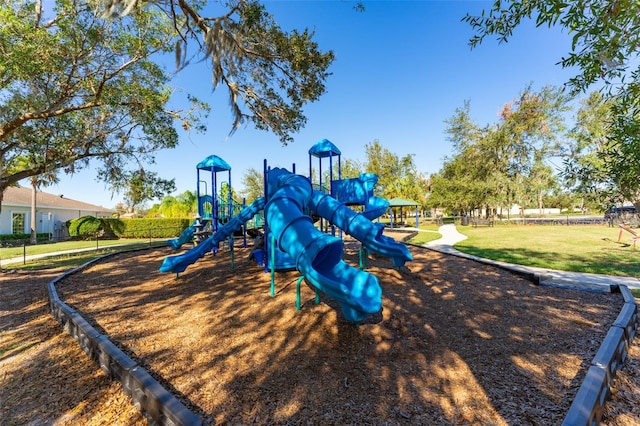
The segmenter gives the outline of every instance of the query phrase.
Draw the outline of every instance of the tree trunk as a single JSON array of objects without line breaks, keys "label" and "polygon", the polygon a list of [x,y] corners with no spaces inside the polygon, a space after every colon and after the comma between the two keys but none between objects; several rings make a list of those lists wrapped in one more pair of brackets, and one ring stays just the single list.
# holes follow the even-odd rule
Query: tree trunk
[{"label": "tree trunk", "polygon": [[30,242],[33,246],[37,243],[36,222],[36,207],[37,189],[36,185],[32,185],[31,209],[30,226]]},{"label": "tree trunk", "polygon": [[540,215],[544,215],[544,208],[543,199],[543,195],[542,191],[539,191],[538,194],[538,201],[539,211]]}]

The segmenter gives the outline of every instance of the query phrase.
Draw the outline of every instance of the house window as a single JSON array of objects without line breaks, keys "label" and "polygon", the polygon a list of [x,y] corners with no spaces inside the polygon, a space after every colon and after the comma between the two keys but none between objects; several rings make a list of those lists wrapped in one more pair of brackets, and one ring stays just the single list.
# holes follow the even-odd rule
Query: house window
[{"label": "house window", "polygon": [[12,213],[12,233],[15,234],[22,234],[25,232],[26,214],[26,213],[21,212],[23,213]]}]

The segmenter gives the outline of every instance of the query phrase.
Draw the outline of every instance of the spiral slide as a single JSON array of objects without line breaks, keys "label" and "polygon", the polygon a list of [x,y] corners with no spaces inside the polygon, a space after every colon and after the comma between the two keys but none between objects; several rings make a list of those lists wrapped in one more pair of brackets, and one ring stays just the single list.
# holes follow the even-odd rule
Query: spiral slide
[{"label": "spiral slide", "polygon": [[374,224],[362,214],[355,212],[330,196],[318,191],[314,191],[308,179],[302,176],[292,174],[283,169],[274,169],[269,172],[268,184],[272,194],[265,208],[267,222],[276,238],[279,247],[293,259],[297,268],[314,286],[340,303],[346,319],[355,322],[361,321],[368,315],[379,311],[382,303],[381,296],[382,292],[377,277],[353,267],[342,260],[343,250],[343,241],[337,238],[320,232],[313,224],[312,219],[302,213],[305,207],[333,223],[362,242],[364,246],[372,251],[391,258],[397,267],[412,259],[407,247],[390,238],[382,235],[383,226]]},{"label": "spiral slide", "polygon": [[188,266],[194,263],[201,258],[208,252],[212,250],[214,246],[230,237],[233,233],[249,220],[255,216],[258,212],[264,208],[264,198],[258,198],[251,204],[243,209],[239,214],[235,216],[215,233],[207,239],[185,253],[165,258],[160,268],[160,272],[173,272],[177,273],[184,272]]},{"label": "spiral slide", "polygon": [[264,208],[267,222],[277,241],[277,246],[293,259],[297,268],[314,287],[339,302],[347,321],[359,322],[369,315],[378,312],[382,306],[381,290],[377,277],[353,267],[342,260],[343,242],[338,238],[320,232],[314,225],[311,218],[302,213],[311,198],[312,188],[309,180],[302,176],[292,174],[285,170],[276,168],[269,171],[269,188],[275,191]]}]

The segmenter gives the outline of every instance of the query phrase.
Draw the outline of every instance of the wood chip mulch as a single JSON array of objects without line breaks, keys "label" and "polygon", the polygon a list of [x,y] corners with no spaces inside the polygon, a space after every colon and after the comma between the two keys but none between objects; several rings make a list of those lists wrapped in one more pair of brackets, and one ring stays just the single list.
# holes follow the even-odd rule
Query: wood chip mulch
[{"label": "wood chip mulch", "polygon": [[[249,260],[250,249],[236,248],[233,256],[224,252],[202,258],[179,276],[157,272],[163,258],[174,253],[166,249],[114,256],[58,283],[59,296],[137,361],[208,424],[299,424],[560,425],[594,356],[624,302],[619,294],[600,294],[538,286],[510,272],[420,248],[410,248],[415,260],[398,270],[386,258],[370,257],[367,271],[378,277],[383,291],[383,310],[358,326],[345,322],[335,302],[324,297],[316,305],[312,288],[302,284],[302,311],[295,310],[296,272],[275,273],[275,297],[270,297],[270,275]],[[0,424],[34,424],[147,424],[147,420],[137,412],[122,393],[81,350],[47,312],[46,283],[53,275],[44,275],[24,282],[18,273],[0,273]],[[635,341],[606,412],[605,425],[640,425],[638,408],[640,352]],[[357,267],[358,245],[347,241],[344,259]]]}]

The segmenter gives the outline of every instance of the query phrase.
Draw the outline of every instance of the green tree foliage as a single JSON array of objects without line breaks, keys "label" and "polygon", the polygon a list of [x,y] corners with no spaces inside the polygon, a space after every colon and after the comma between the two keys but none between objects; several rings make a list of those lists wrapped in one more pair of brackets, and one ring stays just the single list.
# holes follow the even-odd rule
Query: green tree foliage
[{"label": "green tree foliage", "polygon": [[344,179],[353,178],[357,178],[364,171],[364,167],[359,161],[351,159],[346,158],[341,160],[341,177]]},{"label": "green tree foliage", "polygon": [[428,181],[426,177],[418,171],[413,160],[413,154],[408,154],[403,157],[399,157],[395,154],[382,146],[378,140],[374,140],[373,142],[365,145],[366,156],[367,160],[364,167],[367,173],[375,173],[378,177],[378,182],[375,191],[383,197],[389,199],[396,197],[406,198],[423,204],[426,200]]},{"label": "green tree foliage", "polygon": [[[626,116],[618,114],[615,100],[604,96],[599,92],[592,92],[588,98],[583,101],[577,113],[576,124],[569,134],[569,140],[565,149],[565,167],[564,176],[567,183],[572,189],[588,199],[597,201],[604,208],[630,199],[640,209],[640,167],[633,166],[640,163],[640,147],[637,140],[638,131],[631,131],[628,127],[611,125],[612,122],[628,120]],[[625,133],[620,132],[625,127]]]},{"label": "green tree foliage", "polygon": [[163,197],[161,203],[153,206],[150,210],[148,216],[155,217],[160,216],[166,218],[193,218],[197,213],[197,206],[196,193],[188,190],[183,193],[174,197],[170,195]]},{"label": "green tree foliage", "polygon": [[[333,180],[344,179],[358,178],[364,170],[364,168],[362,164],[356,160],[341,157],[339,165],[337,159],[334,159],[333,163]],[[323,186],[327,186],[331,176],[328,168],[323,171],[322,180]],[[313,169],[313,173],[316,174],[317,170]]]},{"label": "green tree foliage", "polygon": [[[616,189],[623,199],[630,200],[640,209],[640,109],[634,106],[632,110],[628,110],[628,105],[624,105],[625,101],[618,98],[614,98],[612,109],[613,124],[610,129],[610,133],[606,147],[599,156],[605,163],[609,175],[616,185]],[[637,93],[636,103],[640,98],[640,93]]]},{"label": "green tree foliage", "polygon": [[166,195],[175,191],[175,179],[168,180],[158,177],[157,173],[146,171],[143,168],[126,174],[114,187],[122,190],[124,194],[124,199],[130,210],[134,210],[143,203],[157,198],[160,199]]},{"label": "green tree foliage", "polygon": [[218,197],[221,203],[226,203],[230,195],[232,202],[241,202],[240,197],[233,187],[226,182],[221,182],[220,192],[218,193]]},{"label": "green tree foliage", "polygon": [[440,172],[432,176],[429,206],[442,207],[462,213],[484,207],[489,211],[517,203],[523,207],[531,205],[541,207],[544,194],[555,186],[551,168],[544,161],[557,150],[558,138],[564,131],[563,115],[566,111],[566,99],[558,89],[546,87],[535,93],[528,86],[517,98],[503,106],[498,123],[482,127],[474,123],[470,114],[470,105],[467,101],[462,108],[458,108],[453,116],[446,121],[448,139],[453,145],[455,156],[446,160]]},{"label": "green tree foliage", "polygon": [[428,197],[427,206],[433,208],[441,208],[448,211],[465,212],[472,210],[475,206],[480,206],[484,200],[483,181],[476,178],[473,172],[478,170],[476,169],[468,168],[469,162],[472,158],[472,152],[465,150],[452,158],[446,159],[441,170],[437,173],[431,176],[431,190]]},{"label": "green tree foliage", "polygon": [[273,131],[285,145],[293,140],[291,134],[300,130],[306,122],[302,109],[305,103],[318,100],[325,90],[324,82],[330,74],[326,71],[334,59],[333,51],[321,52],[313,38],[313,32],[307,29],[284,32],[264,6],[255,0],[224,0],[219,3],[217,16],[202,15],[200,1],[172,0],[141,3],[136,0],[109,0],[105,13],[109,16],[125,16],[142,8],[153,7],[162,11],[164,15],[172,17],[178,40],[175,45],[176,63],[179,67],[187,64],[187,48],[193,44],[204,49],[204,55],[210,59],[213,71],[212,80],[214,88],[221,86],[226,88],[234,118],[232,132],[244,123],[251,122],[257,129]]},{"label": "green tree foliage", "polygon": [[[258,1],[234,0],[218,3],[218,16],[200,16],[201,2],[174,1],[143,3],[132,0],[94,1],[55,0],[53,5],[37,0],[8,0],[0,5],[0,197],[6,187],[30,176],[58,170],[71,173],[84,167],[93,159],[100,160],[98,178],[108,183],[118,182],[126,175],[128,164],[151,164],[156,150],[177,147],[178,138],[174,123],[186,129],[205,129],[200,123],[209,107],[191,96],[192,107],[187,110],[171,110],[167,106],[172,93],[168,85],[170,76],[151,59],[156,54],[175,51],[177,68],[182,68],[198,56],[210,58],[213,71],[213,87],[226,87],[234,115],[232,131],[242,124],[251,122],[258,129],[273,131],[286,144],[305,123],[302,106],[318,99],[325,91],[324,82],[329,75],[327,70],[334,58],[333,52],[321,52],[309,30],[284,32]],[[26,155],[35,160],[28,169],[18,167],[15,162]],[[195,44],[202,55],[187,55],[187,48]]]},{"label": "green tree foliage", "polygon": [[248,204],[252,203],[256,199],[264,196],[264,179],[263,172],[258,170],[254,168],[250,168],[246,170],[242,178],[242,183],[244,190],[242,194]]},{"label": "green tree foliage", "polygon": [[[563,67],[577,69],[578,73],[567,82],[574,94],[585,92],[595,83],[600,81],[604,83],[604,94],[610,109],[606,123],[607,127],[602,134],[598,132],[597,138],[606,137],[608,142],[596,141],[597,149],[589,152],[583,166],[591,167],[590,174],[602,170],[597,163],[601,161],[614,161],[615,167],[607,170],[622,196],[634,200],[640,208],[640,163],[639,159],[640,113],[640,44],[640,2],[632,0],[608,0],[586,1],[578,0],[563,2],[552,0],[519,0],[515,1],[496,1],[488,12],[484,11],[480,16],[467,15],[464,19],[477,33],[469,42],[475,48],[487,37],[494,36],[501,42],[507,42],[524,19],[535,19],[537,26],[561,26],[572,36],[571,51],[559,61]],[[576,169],[569,169],[567,174],[576,176]],[[572,160],[570,165],[575,166],[576,162]],[[579,178],[583,184],[588,181]],[[605,179],[598,182],[607,184]]]},{"label": "green tree foliage", "polygon": [[499,42],[508,42],[514,31],[523,20],[534,19],[537,26],[560,26],[566,29],[572,37],[572,47],[568,55],[560,59],[560,63],[563,67],[580,69],[580,73],[568,82],[576,94],[585,90],[592,84],[599,80],[614,84],[624,83],[620,89],[630,94],[637,93],[640,82],[640,63],[636,62],[640,48],[640,3],[632,0],[561,1],[549,0],[517,0],[515,1],[496,1],[488,12],[484,11],[481,16],[466,15],[464,20],[469,23],[476,32],[470,41],[471,47],[477,47],[487,36],[495,36]]},{"label": "green tree foliage", "polygon": [[619,160],[611,157],[610,142],[607,123],[611,122],[612,116],[611,101],[606,100],[601,92],[594,91],[587,98],[582,100],[576,115],[574,127],[570,130],[562,151],[564,166],[563,177],[566,186],[576,193],[588,200],[597,201],[602,208],[622,196],[614,177],[619,166]]},{"label": "green tree foliage", "polygon": [[120,183],[131,160],[140,164],[152,163],[155,150],[176,147],[178,139],[174,121],[186,128],[200,128],[199,120],[206,106],[194,99],[192,110],[172,110],[166,107],[172,93],[168,85],[170,76],[152,61],[154,55],[168,51],[176,35],[172,21],[156,10],[139,9],[119,21],[107,21],[96,16],[94,4],[81,1],[61,0],[44,4],[52,9],[44,9],[41,1],[8,0],[0,3],[0,184],[0,196],[8,186],[28,177],[63,171],[69,174],[84,167],[93,159],[99,160],[98,177],[109,183]]}]

